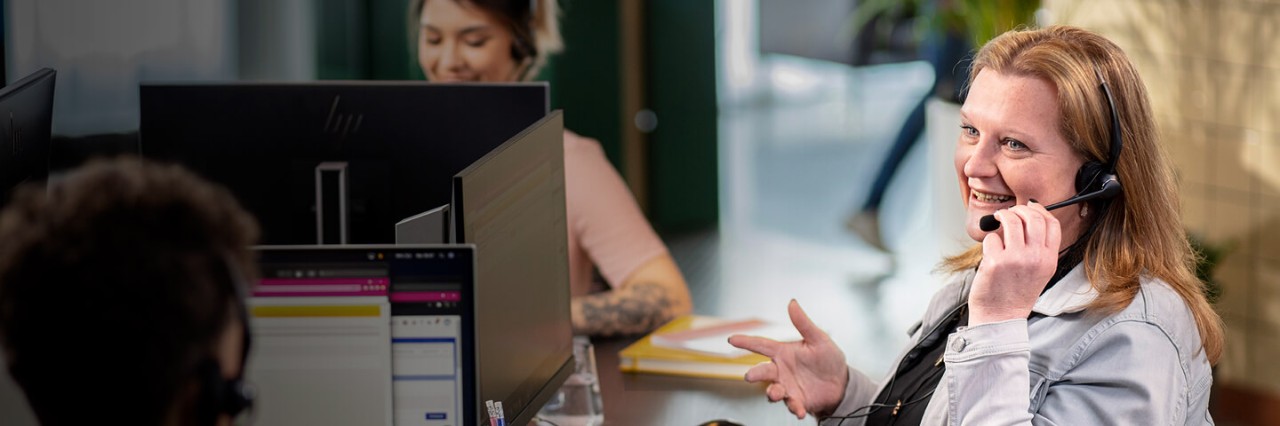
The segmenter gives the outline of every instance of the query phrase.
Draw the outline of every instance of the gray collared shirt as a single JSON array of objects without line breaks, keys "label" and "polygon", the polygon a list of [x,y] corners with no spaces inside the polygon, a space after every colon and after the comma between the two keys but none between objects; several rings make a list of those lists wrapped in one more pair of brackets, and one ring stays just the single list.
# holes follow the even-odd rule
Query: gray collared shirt
[{"label": "gray collared shirt", "polygon": [[[922,425],[1106,424],[1185,425],[1214,424],[1207,410],[1212,376],[1194,318],[1180,296],[1163,281],[1143,276],[1140,290],[1128,307],[1112,315],[1090,315],[1084,308],[1098,296],[1086,278],[1082,266],[1077,266],[1037,300],[1031,318],[961,328],[949,336],[944,357],[946,373],[929,401]],[[911,341],[913,345],[954,307],[966,300],[974,272],[953,275],[933,299]],[[856,369],[848,368],[849,382],[842,402],[832,416],[842,416],[871,404],[889,378],[877,384]],[[842,425],[863,425],[863,418],[846,419]],[[822,425],[837,425],[840,417],[824,418]]]}]

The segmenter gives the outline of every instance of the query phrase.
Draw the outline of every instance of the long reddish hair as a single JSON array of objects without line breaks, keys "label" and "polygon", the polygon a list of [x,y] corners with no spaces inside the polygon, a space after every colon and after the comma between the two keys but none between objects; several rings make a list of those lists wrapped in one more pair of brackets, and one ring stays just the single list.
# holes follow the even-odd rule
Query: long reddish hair
[{"label": "long reddish hair", "polygon": [[[1099,88],[1098,71],[1102,74],[1112,92],[1122,130],[1123,150],[1114,166],[1125,191],[1091,219],[1099,223],[1084,243],[1084,272],[1099,295],[1086,309],[1104,313],[1116,313],[1130,304],[1140,288],[1140,276],[1145,275],[1163,280],[1182,297],[1195,319],[1207,358],[1215,364],[1223,352],[1224,334],[1221,318],[1204,297],[1204,284],[1194,273],[1197,258],[1183,229],[1174,167],[1159,139],[1146,88],[1127,56],[1118,46],[1097,34],[1076,27],[1054,26],[1046,28],[1009,31],[985,44],[973,59],[969,83],[985,68],[1004,74],[1039,78],[1055,86],[1062,115],[1060,132],[1073,148],[1090,160],[1107,163],[1111,144],[1109,106],[1104,94]],[[977,267],[982,257],[982,245],[976,245],[961,254],[945,259],[939,268],[953,273]]]}]

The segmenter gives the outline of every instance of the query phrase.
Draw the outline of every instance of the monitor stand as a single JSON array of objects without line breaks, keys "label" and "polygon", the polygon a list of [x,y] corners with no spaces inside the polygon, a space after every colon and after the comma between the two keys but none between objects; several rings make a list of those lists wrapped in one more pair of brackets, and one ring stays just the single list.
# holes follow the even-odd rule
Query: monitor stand
[{"label": "monitor stand", "polygon": [[348,244],[348,162],[322,162],[315,169],[315,210],[317,230],[317,244]]}]

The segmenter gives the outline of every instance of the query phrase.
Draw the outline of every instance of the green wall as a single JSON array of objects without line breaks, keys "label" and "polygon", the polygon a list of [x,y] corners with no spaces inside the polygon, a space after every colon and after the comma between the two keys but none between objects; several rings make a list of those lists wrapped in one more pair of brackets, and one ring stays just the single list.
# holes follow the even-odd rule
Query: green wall
[{"label": "green wall", "polygon": [[658,126],[649,136],[650,196],[650,216],[655,225],[665,230],[676,231],[702,228],[714,225],[718,220],[718,135],[716,81],[715,2],[708,0],[649,0],[646,9],[647,56],[648,66],[646,81],[648,105],[658,116]]},{"label": "green wall", "polygon": [[551,82],[552,107],[565,110],[565,127],[579,134],[598,140],[617,170],[624,171],[621,155],[621,80],[619,58],[620,31],[617,22],[619,10],[617,2],[596,0],[561,1],[562,9],[561,31],[566,50],[552,58],[550,65],[540,76]]}]

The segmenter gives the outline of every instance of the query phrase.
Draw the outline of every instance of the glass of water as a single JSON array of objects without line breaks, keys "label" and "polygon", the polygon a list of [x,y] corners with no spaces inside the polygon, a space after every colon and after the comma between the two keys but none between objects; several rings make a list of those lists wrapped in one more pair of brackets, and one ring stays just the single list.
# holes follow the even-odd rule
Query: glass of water
[{"label": "glass of water", "polygon": [[566,380],[559,390],[539,412],[539,417],[560,426],[597,426],[603,423],[604,418],[593,346],[586,336],[575,336],[573,348],[576,363],[575,370]]}]

